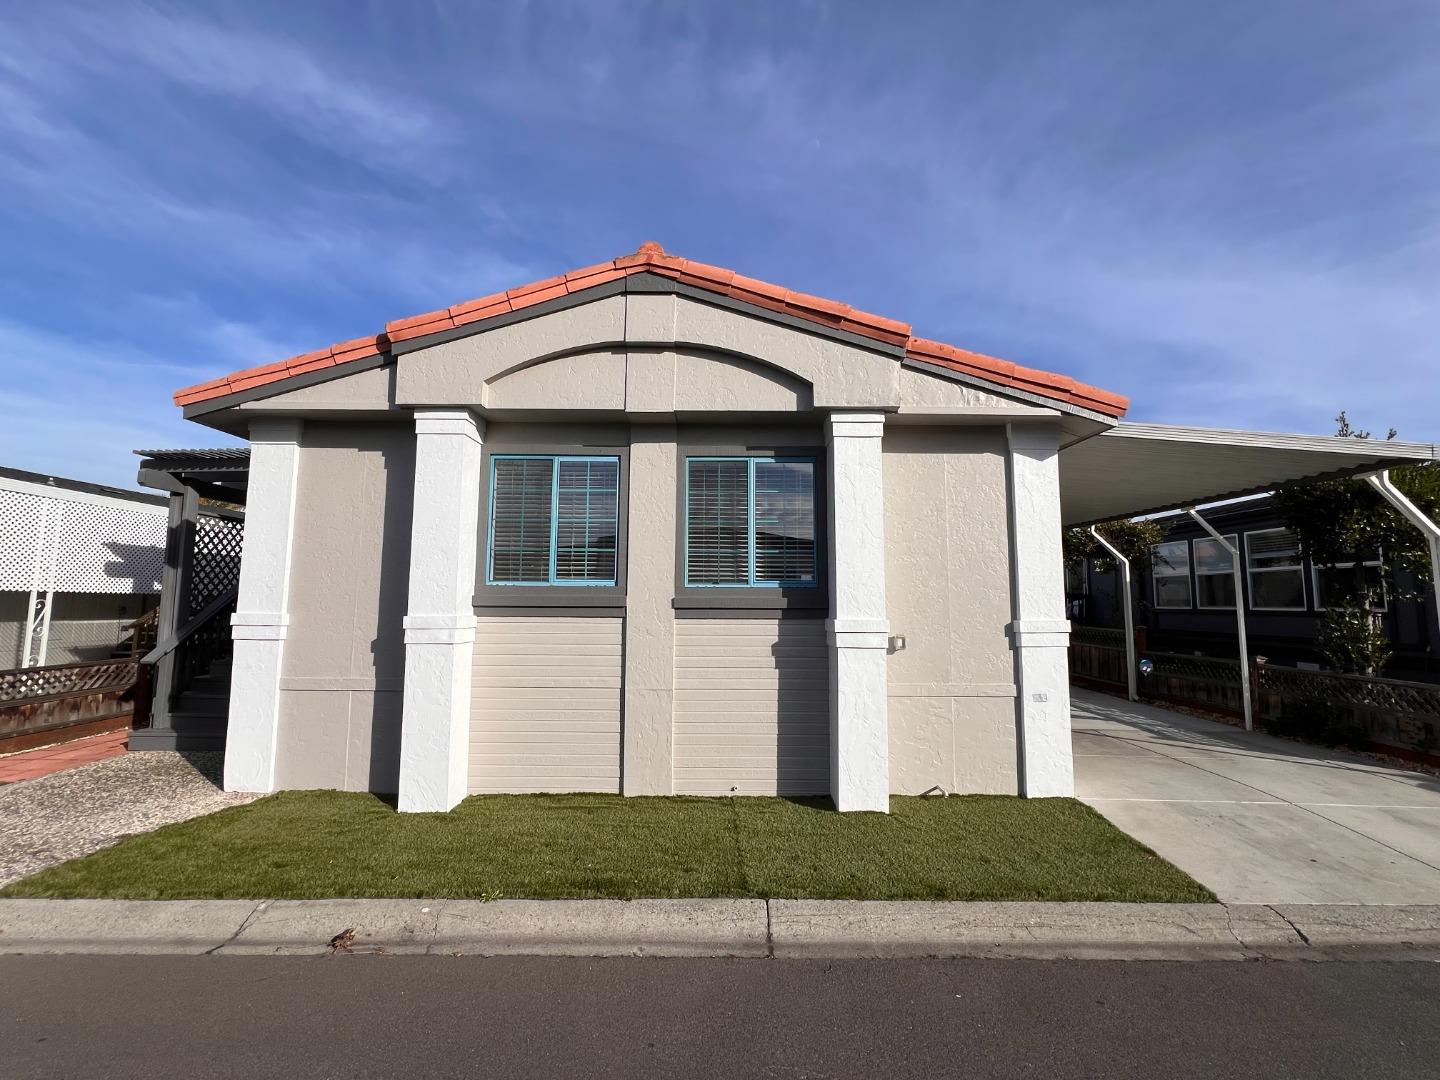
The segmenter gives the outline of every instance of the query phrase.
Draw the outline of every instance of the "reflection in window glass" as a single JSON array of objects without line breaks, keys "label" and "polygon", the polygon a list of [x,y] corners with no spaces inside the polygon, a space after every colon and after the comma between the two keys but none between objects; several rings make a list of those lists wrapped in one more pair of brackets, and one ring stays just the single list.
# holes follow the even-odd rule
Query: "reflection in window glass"
[{"label": "reflection in window glass", "polygon": [[1305,610],[1304,576],[1298,537],[1286,528],[1246,533],[1246,552],[1251,608],[1255,610]]},{"label": "reflection in window glass", "polygon": [[[1201,608],[1234,608],[1235,602],[1233,559],[1223,545],[1212,537],[1193,540],[1193,555],[1196,584],[1197,606]],[[1238,536],[1227,535],[1225,540],[1233,546],[1238,547]]]},{"label": "reflection in window glass", "polygon": [[817,561],[815,462],[811,459],[785,458],[719,457],[686,459],[685,584],[692,587],[749,586],[809,587],[818,584]]},{"label": "reflection in window glass", "polygon": [[1189,543],[1182,540],[1153,546],[1151,550],[1152,576],[1156,608],[1192,608]]}]

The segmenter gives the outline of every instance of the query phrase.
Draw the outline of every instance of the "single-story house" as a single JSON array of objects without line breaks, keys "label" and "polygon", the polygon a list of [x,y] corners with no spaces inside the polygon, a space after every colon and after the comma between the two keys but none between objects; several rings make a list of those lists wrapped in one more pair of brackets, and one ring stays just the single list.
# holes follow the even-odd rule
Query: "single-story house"
[{"label": "single-story house", "polygon": [[[649,243],[632,255],[386,325],[384,332],[192,386],[175,395],[189,419],[249,439],[247,520],[236,613],[225,778],[228,789],[339,788],[397,792],[401,811],[447,810],[469,793],[549,791],[830,795],[840,810],[886,810],[890,794],[934,790],[1050,796],[1073,793],[1061,522],[1109,518],[1153,497],[1172,505],[1217,491],[1433,457],[1434,447],[1303,445],[1286,435],[1141,476],[1151,486],[1132,491],[1112,459],[1080,464],[1062,500],[1063,458],[1115,432],[1128,404],[1122,395],[917,336],[904,323],[669,254]],[[1119,448],[1167,461],[1150,444],[1179,445],[1190,429],[1153,430]],[[1236,447],[1189,435],[1195,454]]]}]

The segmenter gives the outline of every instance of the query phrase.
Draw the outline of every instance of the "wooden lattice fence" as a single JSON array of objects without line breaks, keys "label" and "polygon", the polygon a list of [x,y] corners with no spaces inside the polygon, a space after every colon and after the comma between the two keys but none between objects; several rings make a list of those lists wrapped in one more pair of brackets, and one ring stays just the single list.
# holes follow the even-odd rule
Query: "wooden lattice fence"
[{"label": "wooden lattice fence", "polygon": [[[1365,743],[1440,762],[1440,685],[1304,670],[1254,662],[1250,668],[1255,722],[1277,732],[1324,740]],[[1232,659],[1141,651],[1154,665],[1152,673],[1139,679],[1141,697],[1204,709],[1237,717],[1243,714],[1239,660]],[[1122,631],[1078,626],[1071,635],[1070,672],[1076,683],[1122,693],[1126,690],[1126,656]]]},{"label": "wooden lattice fence", "polygon": [[1257,695],[1260,718],[1276,724],[1312,722],[1318,711],[1326,723],[1340,730],[1351,729],[1373,742],[1431,754],[1440,753],[1440,685],[1258,665]]},{"label": "wooden lattice fence", "polygon": [[7,752],[50,741],[127,726],[133,711],[132,693],[140,666],[134,659],[38,667],[0,671],[0,752]]}]

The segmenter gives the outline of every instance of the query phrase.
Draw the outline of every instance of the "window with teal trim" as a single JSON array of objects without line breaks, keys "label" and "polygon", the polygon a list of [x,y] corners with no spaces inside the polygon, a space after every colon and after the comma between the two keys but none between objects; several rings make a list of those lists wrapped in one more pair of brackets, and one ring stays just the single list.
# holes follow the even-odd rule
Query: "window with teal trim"
[{"label": "window with teal trim", "polygon": [[817,559],[815,459],[788,457],[693,457],[686,460],[685,584],[689,587],[812,587],[817,585]]},{"label": "window with teal trim", "polygon": [[615,585],[619,504],[619,458],[611,457],[528,455],[494,455],[491,459],[491,490],[487,583],[497,585]]}]

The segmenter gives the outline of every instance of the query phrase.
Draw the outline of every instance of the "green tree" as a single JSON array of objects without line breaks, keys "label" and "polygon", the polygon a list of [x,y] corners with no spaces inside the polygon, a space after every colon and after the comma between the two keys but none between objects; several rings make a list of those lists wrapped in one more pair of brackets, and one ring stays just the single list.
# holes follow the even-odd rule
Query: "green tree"
[{"label": "green tree", "polygon": [[[1137,571],[1149,562],[1151,548],[1163,539],[1163,528],[1152,519],[1117,519],[1097,525],[1099,532],[1124,556],[1132,562],[1132,570]],[[1064,558],[1067,565],[1073,565],[1084,559],[1091,559],[1098,570],[1103,572],[1112,568],[1114,561],[1109,554],[1095,539],[1088,528],[1070,528],[1063,534]]]},{"label": "green tree", "polygon": [[[1324,575],[1327,588],[1327,613],[1317,645],[1337,670],[1374,674],[1390,654],[1378,621],[1371,609],[1378,604],[1362,564],[1368,559],[1381,559],[1381,580],[1391,580],[1395,567],[1404,568],[1423,584],[1431,579],[1428,549],[1420,532],[1361,479],[1344,478],[1277,490],[1274,503],[1290,529],[1298,535],[1302,551]],[[1395,485],[1429,517],[1440,515],[1440,468],[1433,463],[1396,468],[1390,472]],[[1343,410],[1336,419],[1338,437],[1370,439],[1371,432],[1354,429]],[[1348,574],[1337,569],[1339,563],[1354,563]],[[1392,428],[1385,437],[1392,440],[1397,434]]]}]

